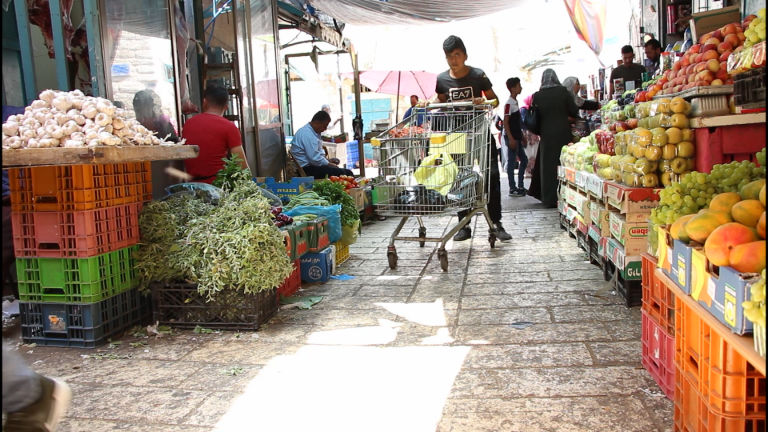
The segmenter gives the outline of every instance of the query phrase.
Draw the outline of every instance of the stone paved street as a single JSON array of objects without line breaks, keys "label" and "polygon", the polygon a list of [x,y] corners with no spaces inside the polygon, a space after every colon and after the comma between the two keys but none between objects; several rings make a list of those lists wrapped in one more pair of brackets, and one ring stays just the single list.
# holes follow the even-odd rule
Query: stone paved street
[{"label": "stone paved street", "polygon": [[[598,269],[589,264],[566,233],[559,229],[556,210],[530,209],[505,213],[503,222],[515,239],[491,251],[483,221],[472,242],[449,245],[450,270],[441,272],[435,250],[408,243],[399,245],[400,268],[390,271],[386,258],[387,238],[397,222],[392,219],[368,225],[340,272],[356,278],[305,288],[299,294],[325,296],[313,310],[282,310],[265,328],[254,334],[184,332],[159,339],[126,336],[118,347],[88,350],[18,347],[38,372],[64,378],[74,388],[74,402],[60,431],[176,431],[491,432],[657,432],[672,431],[672,406],[641,365],[641,309],[623,307],[621,299],[611,293],[598,297],[593,293],[605,284]],[[447,229],[452,218],[428,219],[430,234]],[[146,347],[131,348],[131,344],[145,341]],[[115,354],[101,358],[85,357],[94,354]]]}]

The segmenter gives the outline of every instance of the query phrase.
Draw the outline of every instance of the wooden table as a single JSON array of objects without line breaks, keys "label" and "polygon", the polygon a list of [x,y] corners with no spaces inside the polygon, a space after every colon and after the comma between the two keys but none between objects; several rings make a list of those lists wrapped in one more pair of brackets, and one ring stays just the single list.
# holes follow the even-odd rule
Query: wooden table
[{"label": "wooden table", "polygon": [[2,168],[38,166],[67,165],[103,164],[167,160],[181,160],[195,158],[199,155],[199,147],[192,145],[179,145],[175,146],[148,146],[114,147],[106,146],[91,148],[65,148],[61,147],[40,149],[2,149]]},{"label": "wooden table", "polygon": [[754,348],[754,341],[752,335],[740,336],[734,333],[727,327],[718,320],[708,311],[690,296],[686,294],[678,287],[676,283],[663,273],[661,269],[656,269],[656,277],[670,289],[677,298],[681,299],[684,303],[701,317],[710,327],[714,329],[740,354],[758,371],[766,376],[766,359],[762,358]]},{"label": "wooden table", "polygon": [[764,123],[766,122],[766,112],[761,113],[739,114],[720,116],[698,117],[694,117],[690,119],[690,127],[695,129],[700,128],[717,127]]}]

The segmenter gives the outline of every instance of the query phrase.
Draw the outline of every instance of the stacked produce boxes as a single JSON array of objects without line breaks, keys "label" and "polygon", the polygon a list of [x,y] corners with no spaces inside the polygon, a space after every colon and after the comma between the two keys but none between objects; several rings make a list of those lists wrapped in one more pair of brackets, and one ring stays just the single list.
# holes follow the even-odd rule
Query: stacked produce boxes
[{"label": "stacked produce boxes", "polygon": [[138,217],[144,202],[150,200],[152,191],[150,163],[132,163],[22,168],[9,170],[12,207],[12,224],[19,290],[22,337],[25,343],[55,346],[96,347],[148,317],[150,303],[141,297],[138,290],[139,281],[135,272],[133,255],[139,241]]}]

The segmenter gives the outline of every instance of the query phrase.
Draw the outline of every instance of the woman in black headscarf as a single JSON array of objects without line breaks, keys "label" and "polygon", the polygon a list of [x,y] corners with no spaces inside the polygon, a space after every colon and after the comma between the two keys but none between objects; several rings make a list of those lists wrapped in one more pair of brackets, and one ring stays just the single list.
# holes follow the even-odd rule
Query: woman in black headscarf
[{"label": "woman in black headscarf", "polygon": [[539,200],[547,207],[556,208],[558,199],[557,192],[558,183],[557,174],[561,150],[564,145],[568,145],[571,141],[571,122],[568,117],[574,118],[578,116],[579,108],[574,100],[573,93],[568,91],[559,81],[553,69],[548,69],[543,73],[541,89],[533,96],[532,106],[538,107],[541,124],[540,145],[531,183],[529,194]]},{"label": "woman in black headscarf", "polygon": [[179,142],[179,138],[168,116],[162,114],[162,103],[160,97],[154,91],[147,89],[136,93],[133,100],[133,105],[137,120],[150,131],[157,132],[157,137],[162,140],[177,143]]}]

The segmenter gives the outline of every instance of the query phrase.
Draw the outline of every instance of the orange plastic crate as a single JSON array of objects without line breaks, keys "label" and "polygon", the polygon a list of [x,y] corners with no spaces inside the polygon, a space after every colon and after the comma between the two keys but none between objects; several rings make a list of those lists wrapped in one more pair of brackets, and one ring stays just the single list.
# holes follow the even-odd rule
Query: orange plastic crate
[{"label": "orange plastic crate", "polygon": [[757,432],[766,430],[765,412],[747,416],[725,416],[711,410],[707,401],[697,390],[697,384],[691,380],[678,368],[675,375],[674,418],[674,432]]},{"label": "orange plastic crate", "polygon": [[130,163],[19,168],[9,169],[9,184],[11,192],[12,210],[16,212],[47,211],[79,211],[92,210],[151,200],[152,192],[151,162],[132,162]]},{"label": "orange plastic crate", "polygon": [[674,300],[674,294],[660,281],[655,272],[657,267],[657,259],[649,254],[642,254],[642,309],[659,325],[668,333],[674,336],[675,332],[675,326],[674,313],[675,309]]},{"label": "orange plastic crate", "polygon": [[691,309],[680,299],[675,299],[675,363],[680,373],[686,377],[706,401],[709,410],[720,416],[747,416],[758,415],[765,418],[766,410],[766,378],[727,342],[722,333],[729,330],[722,328],[711,328],[695,311]]},{"label": "orange plastic crate", "polygon": [[137,203],[94,210],[71,212],[12,212],[12,222],[15,257],[86,258],[110,252],[137,244],[140,238],[138,219],[143,203]]}]

